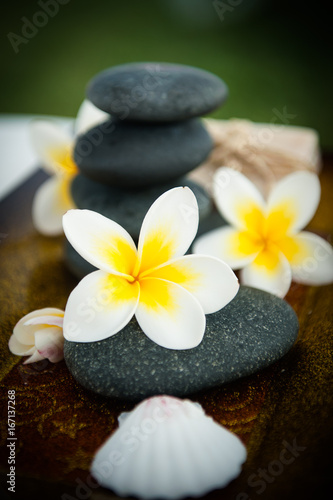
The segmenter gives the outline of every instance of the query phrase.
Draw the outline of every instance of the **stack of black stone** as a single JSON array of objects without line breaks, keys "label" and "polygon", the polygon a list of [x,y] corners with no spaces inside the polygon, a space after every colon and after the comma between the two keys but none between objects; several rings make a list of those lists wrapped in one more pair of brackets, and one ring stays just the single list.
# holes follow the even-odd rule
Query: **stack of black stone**
[{"label": "stack of black stone", "polygon": [[[92,79],[88,86],[87,97],[96,107],[110,114],[110,119],[79,136],[75,146],[74,159],[81,173],[73,180],[71,191],[76,207],[93,210],[115,221],[125,228],[136,242],[145,215],[151,205],[162,193],[176,186],[189,186],[197,197],[199,208],[199,231],[212,212],[212,205],[209,197],[202,187],[187,178],[187,174],[203,162],[211,152],[213,145],[212,140],[199,117],[211,112],[223,103],[227,96],[227,87],[221,79],[208,72],[188,66],[162,63],[133,63],[114,67],[104,71]],[[67,265],[80,278],[94,269],[68,245],[66,252]]]},{"label": "stack of black stone", "polygon": [[[193,68],[178,65],[141,63],[115,67],[96,76],[88,87],[88,97],[97,107],[110,114],[110,119],[79,137],[75,149],[75,160],[80,170],[72,185],[73,198],[78,207],[97,211],[121,224],[137,240],[143,219],[148,209],[158,196],[175,186],[188,185],[198,198],[200,224],[208,229],[206,221],[215,216],[209,197],[200,186],[188,180],[185,175],[206,159],[212,149],[212,141],[198,117],[211,111],[223,102],[228,92],[223,82],[212,74]],[[256,288],[241,287],[235,298],[224,308],[206,317],[206,331],[202,342],[194,349],[182,350],[166,349],[151,341],[143,332],[134,317],[119,333],[99,342],[75,342],[65,340],[64,353],[67,367],[77,381],[86,388],[104,396],[133,400],[140,400],[156,394],[166,394],[182,397],[250,375],[276,361],[289,350],[297,338],[298,322],[294,311],[284,300]],[[91,271],[84,260],[69,246],[67,256],[69,267],[80,277]]]}]

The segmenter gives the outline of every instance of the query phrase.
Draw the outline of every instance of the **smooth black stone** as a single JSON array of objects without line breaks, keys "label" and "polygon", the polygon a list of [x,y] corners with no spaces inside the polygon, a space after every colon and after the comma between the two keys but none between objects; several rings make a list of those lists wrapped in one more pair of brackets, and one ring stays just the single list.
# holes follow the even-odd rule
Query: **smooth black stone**
[{"label": "smooth black stone", "polygon": [[76,206],[81,209],[87,209],[95,211],[111,219],[119,224],[126,229],[136,242],[137,241],[143,220],[147,212],[156,199],[165,192],[175,187],[182,186],[187,186],[192,190],[196,197],[198,203],[199,213],[199,219],[202,220],[208,216],[212,209],[212,203],[209,196],[204,189],[198,184],[184,177],[179,178],[174,181],[139,190],[127,189],[109,186],[92,180],[81,174],[75,177],[71,186],[71,191],[72,197]]},{"label": "smooth black stone", "polygon": [[64,257],[64,261],[67,267],[71,272],[75,276],[80,279],[81,279],[90,273],[98,269],[85,260],[72,246],[66,239],[64,245],[64,249],[63,253]]},{"label": "smooth black stone", "polygon": [[103,71],[95,76],[89,83],[87,89],[87,97],[99,108],[123,120],[153,121],[157,122],[176,121],[204,115],[219,107],[227,99],[228,91],[226,84],[217,76],[209,72],[194,67],[167,63],[131,63],[113,67]]},{"label": "smooth black stone", "polygon": [[196,237],[197,238],[202,235],[208,232],[221,227],[227,224],[226,220],[225,220],[215,207],[212,207],[212,209],[208,215],[204,219],[200,220],[198,231]]},{"label": "smooth black stone", "polygon": [[183,397],[202,390],[229,382],[254,373],[278,360],[291,348],[297,338],[298,328],[297,316],[287,302],[264,291],[247,287],[241,287],[235,299],[224,308],[216,313],[207,316],[207,324],[204,339],[198,347],[188,350],[172,350],[161,347],[146,337],[134,319],[119,333],[100,342],[87,343],[65,342],[64,352],[67,365],[74,378],[86,388],[105,396],[135,400],[139,400],[157,394],[166,394]]},{"label": "smooth black stone", "polygon": [[204,161],[212,150],[213,141],[199,118],[182,122],[165,124],[137,123],[109,120],[91,129],[85,134],[78,137],[74,152],[74,159],[79,169],[83,174],[92,179],[112,185],[128,188],[140,188],[166,182],[186,174]]}]

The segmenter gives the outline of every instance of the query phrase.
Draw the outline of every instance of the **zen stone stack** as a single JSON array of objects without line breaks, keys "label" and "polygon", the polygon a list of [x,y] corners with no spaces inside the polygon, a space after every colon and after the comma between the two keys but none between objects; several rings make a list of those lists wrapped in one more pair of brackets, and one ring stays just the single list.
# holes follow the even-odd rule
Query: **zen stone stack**
[{"label": "zen stone stack", "polygon": [[[197,197],[199,208],[200,228],[212,211],[211,200],[202,188],[185,176],[204,161],[212,151],[213,141],[199,118],[220,106],[228,96],[227,87],[221,79],[206,71],[188,66],[163,63],[133,63],[118,66],[105,70],[93,78],[87,89],[87,98],[98,108],[110,114],[110,119],[78,137],[74,152],[74,159],[80,171],[71,188],[73,199],[77,207],[97,211],[122,225],[136,242],[144,216],[153,202],[164,192],[176,186],[189,186]],[[66,254],[67,264],[80,278],[92,269],[68,244]]]},{"label": "zen stone stack", "polygon": [[[188,179],[187,174],[207,158],[213,146],[212,141],[199,118],[222,104],[227,95],[227,88],[220,79],[202,70],[179,65],[142,63],[124,65],[109,69],[96,76],[88,86],[87,97],[94,105],[110,115],[109,119],[77,138],[74,157],[81,173],[72,182],[72,195],[77,207],[96,211],[119,223],[137,241],[144,216],[154,201],[167,190],[177,186],[189,186],[197,197],[199,209],[199,233],[220,224],[209,197],[201,187]],[[98,342],[85,342],[65,341],[64,354],[69,371],[82,386],[100,395],[132,400],[139,400],[157,394],[166,394],[182,397],[245,377],[270,365],[287,353],[297,338],[298,322],[295,313],[285,301],[264,291],[242,286],[235,298],[225,308],[206,316],[206,330],[202,342],[193,349],[167,349],[151,341],[144,333],[134,318],[115,335]],[[95,269],[79,256],[72,247],[67,246],[67,263],[79,278]]]}]

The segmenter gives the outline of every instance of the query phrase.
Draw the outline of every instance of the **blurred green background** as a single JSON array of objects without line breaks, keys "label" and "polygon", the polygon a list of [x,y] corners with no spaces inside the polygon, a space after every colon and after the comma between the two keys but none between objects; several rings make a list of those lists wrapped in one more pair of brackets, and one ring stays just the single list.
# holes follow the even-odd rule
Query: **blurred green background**
[{"label": "blurred green background", "polygon": [[0,111],[7,113],[24,113],[75,116],[84,95],[86,84],[94,74],[107,67],[131,61],[168,61],[201,67],[218,75],[227,83],[230,93],[227,103],[211,116],[222,118],[240,117],[257,121],[282,123],[285,115],[290,124],[313,127],[319,132],[323,149],[333,151],[331,98],[333,81],[328,12],[321,3],[291,2],[284,0],[127,0],[123,1],[101,0],[59,0],[59,12],[48,16],[46,24],[37,28],[36,32],[23,40],[15,37],[24,35],[23,28],[27,21],[43,24],[46,16],[35,15],[48,0],[3,2],[1,20],[2,45],[1,56]]}]

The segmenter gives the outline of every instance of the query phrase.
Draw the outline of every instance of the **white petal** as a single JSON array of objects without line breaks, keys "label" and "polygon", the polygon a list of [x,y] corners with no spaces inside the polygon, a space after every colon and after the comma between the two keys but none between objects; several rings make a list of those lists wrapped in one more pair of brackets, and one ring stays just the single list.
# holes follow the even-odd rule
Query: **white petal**
[{"label": "white petal", "polygon": [[62,318],[64,313],[62,310],[55,308],[45,308],[36,310],[29,313],[20,319],[15,326],[13,330],[13,334],[19,343],[30,347],[34,345],[34,339],[35,331],[40,327],[30,323],[32,321],[38,320],[50,316],[54,317],[56,322],[58,318]]},{"label": "white petal", "polygon": [[333,282],[333,248],[329,243],[320,237],[312,233],[306,232],[302,232],[293,237],[298,247],[298,252],[295,253],[290,261],[294,280],[307,285],[325,285]]},{"label": "white petal", "polygon": [[30,319],[25,321],[24,324],[25,326],[34,325],[42,325],[57,326],[61,328],[63,327],[63,321],[64,311],[63,311],[59,309],[59,313],[57,314],[51,315],[53,314],[46,315],[46,314],[34,317]]},{"label": "white petal", "polygon": [[176,259],[150,273],[148,277],[154,277],[170,281],[180,285],[187,290],[198,300],[206,314],[216,312],[229,303],[237,293],[239,286],[237,278],[229,266],[220,260],[214,257],[199,255],[186,255],[186,256]]},{"label": "white petal", "polygon": [[317,175],[313,173],[305,171],[299,171],[291,174],[281,179],[275,186],[269,196],[267,204],[268,213],[283,211],[289,213],[290,219],[289,232],[294,232],[299,230],[306,226],[315,214],[320,200],[320,183]]},{"label": "white petal", "polygon": [[60,173],[61,167],[55,159],[57,152],[68,151],[72,149],[72,137],[66,130],[57,124],[50,121],[42,120],[36,120],[31,122],[30,129],[30,135],[33,147],[42,163],[42,165],[50,174]]},{"label": "white petal", "polygon": [[[62,349],[63,341],[62,326],[64,311],[56,308],[45,308],[31,312],[20,319],[13,329],[13,333],[9,341],[9,349],[13,354],[31,357],[24,363],[30,363],[44,359],[42,355],[38,354],[36,344],[36,338],[39,338],[40,332],[46,332],[48,338],[56,336],[58,348],[53,350],[55,354],[48,358],[53,362],[62,359],[61,353]],[[54,326],[45,328],[45,325],[58,325]],[[53,331],[58,333],[53,335]]]},{"label": "white petal", "polygon": [[75,125],[75,135],[84,134],[90,129],[96,126],[101,123],[110,119],[110,115],[95,106],[88,100],[84,100],[81,105],[77,114]]},{"label": "white petal", "polygon": [[204,254],[213,256],[219,258],[224,261],[233,269],[240,269],[252,262],[260,250],[260,247],[256,241],[251,238],[251,234],[228,226],[219,228],[204,234],[197,239],[193,245],[193,252],[196,254]]},{"label": "white petal", "polygon": [[264,200],[261,194],[251,181],[238,171],[225,167],[223,167],[216,171],[213,181],[213,191],[216,204],[223,217],[231,224],[239,228],[247,228],[246,215],[249,211],[256,210],[263,211],[265,206]]},{"label": "white petal", "polygon": [[136,282],[131,284],[122,277],[110,275],[102,271],[95,271],[84,278],[70,294],[66,307],[64,321],[64,336],[66,340],[77,342],[92,342],[102,340],[115,334],[123,328],[130,321],[136,309],[139,296],[139,284]]},{"label": "white petal", "polygon": [[34,318],[24,323],[24,325],[41,325],[56,326],[62,328],[63,324],[63,317],[49,316],[44,316],[46,317],[42,317]]},{"label": "white petal", "polygon": [[74,208],[74,204],[70,195],[69,188],[69,179],[56,177],[54,176],[43,183],[38,189],[33,199],[32,212],[33,223],[37,230],[41,233],[48,236],[55,236],[63,233],[62,220],[63,214],[70,209]]},{"label": "white petal", "polygon": [[59,361],[64,358],[63,354],[64,338],[62,328],[56,327],[49,327],[37,331],[35,335],[35,344],[36,348],[41,356],[45,359],[49,359],[49,360],[54,363]]},{"label": "white petal", "polygon": [[12,353],[13,354],[23,356],[31,355],[35,351],[35,347],[33,344],[29,344],[21,343],[14,334],[12,334],[9,340],[8,345],[9,349]]},{"label": "white petal", "polygon": [[119,275],[128,274],[132,274],[136,261],[137,254],[135,245],[130,235],[117,223],[95,212],[88,210],[71,210],[63,216],[63,227],[67,238],[76,251],[86,260],[96,267],[110,273]]},{"label": "white petal", "polygon": [[163,347],[171,349],[188,349],[196,347],[201,341],[203,337],[205,329],[205,316],[202,308],[196,298],[182,287],[174,283],[155,278],[143,278],[140,282],[140,300],[135,315],[140,326],[146,335],[153,341]]},{"label": "white petal", "polygon": [[23,364],[28,364],[40,361],[44,359],[45,359],[38,351],[35,347],[33,353],[29,358],[25,360]]},{"label": "white petal", "polygon": [[241,271],[241,283],[246,285],[264,290],[280,297],[284,297],[290,288],[291,280],[291,268],[289,263],[282,253],[263,256],[263,252],[250,264]]},{"label": "white petal", "polygon": [[140,272],[144,272],[166,262],[172,258],[176,258],[185,254],[192,242],[197,232],[199,218],[197,201],[192,191],[186,187],[179,187],[170,190],[161,195],[152,205],[147,213],[143,222],[139,237],[138,252],[140,267]]}]

